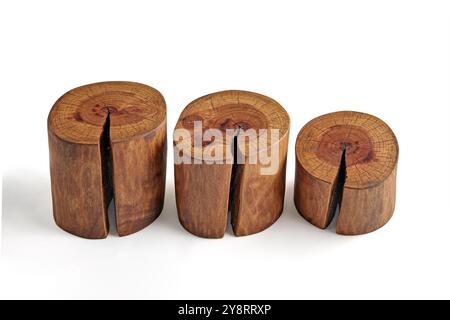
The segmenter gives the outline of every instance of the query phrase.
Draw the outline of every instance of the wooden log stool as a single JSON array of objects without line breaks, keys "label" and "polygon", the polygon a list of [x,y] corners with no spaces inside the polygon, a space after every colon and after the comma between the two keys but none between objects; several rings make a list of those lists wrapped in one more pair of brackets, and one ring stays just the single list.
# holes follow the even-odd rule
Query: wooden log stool
[{"label": "wooden log stool", "polygon": [[106,238],[109,229],[108,216],[108,205],[114,197],[117,231],[120,236],[128,235],[144,228],[156,219],[162,210],[164,198],[166,161],[166,108],[163,96],[156,90],[143,84],[128,82],[102,82],[83,86],[72,90],[63,95],[55,104],[51,110],[48,119],[48,130],[53,209],[54,218],[57,225],[68,232],[81,237],[92,239]]},{"label": "wooden log stool", "polygon": [[[181,114],[177,123],[174,134],[175,177],[176,201],[180,221],[184,228],[195,235],[207,238],[223,238],[227,226],[229,213],[233,231],[236,236],[250,235],[261,231],[272,225],[282,213],[285,189],[285,174],[289,127],[289,116],[279,103],[261,94],[242,91],[223,91],[202,97],[190,103]],[[270,161],[266,158],[267,154],[271,157]]]},{"label": "wooden log stool", "polygon": [[336,233],[346,235],[355,235],[368,233],[381,227],[387,223],[394,212],[396,192],[396,174],[399,149],[396,137],[390,128],[381,120],[373,116],[359,112],[343,111],[324,115],[314,119],[304,126],[297,137],[296,146],[296,172],[294,198],[297,209],[304,218],[314,225],[320,228],[327,228],[332,220],[338,205],[340,210],[337,218]]}]

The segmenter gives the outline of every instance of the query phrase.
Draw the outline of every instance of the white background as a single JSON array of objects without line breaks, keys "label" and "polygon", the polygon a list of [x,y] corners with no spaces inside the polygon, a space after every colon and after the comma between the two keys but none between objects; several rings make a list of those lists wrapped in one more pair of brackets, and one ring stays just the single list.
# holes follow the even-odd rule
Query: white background
[{"label": "white background", "polygon": [[[450,298],[450,182],[450,6],[448,1],[273,1],[79,1],[2,1],[0,5],[0,56],[3,199],[0,275],[0,298],[397,298]],[[123,238],[111,234],[106,240],[90,241],[72,236],[57,228],[53,221],[50,191],[46,118],[54,101],[67,90],[80,85],[104,80],[131,80],[155,86],[165,96],[168,109],[168,133],[170,137],[179,113],[190,101],[204,94],[227,89],[240,89],[260,92],[279,101],[291,115],[291,130],[285,210],[278,223],[260,234],[236,239],[230,232],[221,240],[200,239],[187,233],[178,222],[174,198],[172,149],[169,149],[165,208],[160,218],[150,226],[137,234]],[[297,133],[306,122],[321,114],[345,109],[362,111],[376,115],[386,121],[396,133],[400,146],[397,205],[394,217],[385,227],[371,234],[354,237],[337,236],[332,230],[318,230],[299,216],[293,206],[294,144]]]}]

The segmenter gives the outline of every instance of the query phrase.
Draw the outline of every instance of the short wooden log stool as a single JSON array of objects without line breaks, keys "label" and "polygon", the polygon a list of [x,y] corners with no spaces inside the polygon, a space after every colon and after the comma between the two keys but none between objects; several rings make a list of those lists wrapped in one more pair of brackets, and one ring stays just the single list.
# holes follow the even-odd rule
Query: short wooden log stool
[{"label": "short wooden log stool", "polygon": [[166,108],[163,96],[156,90],[143,84],[128,82],[102,82],[83,86],[72,90],[63,95],[55,104],[51,110],[48,119],[48,129],[52,194],[54,218],[57,225],[68,232],[81,237],[92,239],[106,238],[109,229],[108,216],[108,206],[114,196],[117,231],[120,236],[128,235],[144,228],[156,219],[162,210],[164,198],[166,162]]},{"label": "short wooden log stool", "polygon": [[381,227],[387,223],[393,214],[395,205],[396,191],[396,175],[399,150],[397,140],[391,129],[381,120],[373,116],[359,112],[343,111],[324,115],[314,119],[305,125],[298,135],[296,143],[296,172],[294,198],[297,209],[304,218],[314,225],[320,228],[326,228],[332,220],[339,204],[339,213],[337,217],[336,233],[346,235],[356,235],[368,233]]},{"label": "short wooden log stool", "polygon": [[[207,238],[223,238],[227,226],[229,213],[233,231],[236,236],[250,235],[261,231],[272,225],[282,213],[285,189],[285,174],[289,127],[289,116],[279,103],[269,98],[256,93],[241,91],[224,91],[202,97],[190,103],[181,114],[177,123],[174,134],[175,175],[176,197],[179,219],[184,228],[195,235]],[[270,162],[262,159],[267,155],[271,156]],[[271,135],[278,132],[276,136]]]}]

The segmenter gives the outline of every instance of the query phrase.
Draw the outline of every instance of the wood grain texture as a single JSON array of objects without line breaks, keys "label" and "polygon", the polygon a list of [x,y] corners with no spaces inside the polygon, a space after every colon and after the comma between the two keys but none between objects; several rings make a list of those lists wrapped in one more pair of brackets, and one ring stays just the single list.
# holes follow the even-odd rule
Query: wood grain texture
[{"label": "wood grain texture", "polygon": [[[181,114],[175,129],[184,128],[193,134],[194,121],[202,121],[203,131],[207,129],[217,129],[225,135],[226,129],[235,129],[239,132],[234,138],[234,145],[222,140],[221,144],[217,141],[196,146],[192,141],[174,141],[174,149],[175,155],[185,148],[191,149],[192,164],[175,164],[175,177],[176,197],[179,219],[184,228],[195,235],[207,238],[223,238],[227,226],[228,214],[230,214],[233,231],[236,236],[250,235],[261,231],[272,225],[282,214],[285,189],[285,174],[289,129],[289,117],[285,110],[274,100],[256,93],[235,90],[215,93],[202,97],[190,103]],[[280,133],[278,141],[265,140],[270,150],[278,150],[280,158],[273,175],[261,175],[262,164],[249,162],[248,146],[257,142],[251,139],[238,141],[239,134],[248,129],[278,129]],[[199,164],[194,164],[197,154],[204,154],[212,145],[217,149],[218,144],[223,153],[222,157],[228,162],[211,164],[205,159]],[[245,163],[236,164],[236,152],[246,156]]]},{"label": "wood grain texture", "polygon": [[399,150],[397,140],[393,132],[382,120],[367,114],[349,111],[343,111],[324,115],[314,119],[304,126],[297,137],[296,146],[296,171],[294,195],[294,199],[297,209],[304,218],[319,228],[326,228],[332,220],[338,205],[339,213],[337,220],[336,232],[345,235],[353,235],[364,234],[375,230],[386,224],[394,213],[396,189],[396,174]]},{"label": "wood grain texture", "polygon": [[164,200],[167,140],[166,135],[166,109],[164,99],[158,91],[148,86],[138,83],[117,81],[97,83],[76,88],[66,93],[55,103],[48,117],[48,128],[54,221],[63,229],[82,238],[99,239],[107,236],[109,227],[107,211],[108,206],[114,196],[117,228],[118,234],[122,236],[137,232],[148,225],[157,218],[162,209]]}]

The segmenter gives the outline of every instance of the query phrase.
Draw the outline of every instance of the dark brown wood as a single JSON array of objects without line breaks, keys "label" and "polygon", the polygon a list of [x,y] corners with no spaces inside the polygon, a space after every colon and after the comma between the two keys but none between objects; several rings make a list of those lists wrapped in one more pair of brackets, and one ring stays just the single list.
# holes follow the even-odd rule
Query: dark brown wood
[{"label": "dark brown wood", "polygon": [[[260,94],[242,91],[224,91],[202,97],[190,103],[181,114],[175,129],[185,129],[193,135],[194,121],[202,121],[202,130],[217,129],[225,135],[227,129],[243,130],[279,129],[279,140],[269,142],[268,147],[279,152],[279,162],[272,175],[261,174],[261,168],[265,166],[259,162],[253,163],[249,160],[248,145],[256,142],[250,139],[244,142],[238,140],[241,130],[235,137],[234,144],[224,143],[220,146],[227,163],[208,164],[203,157],[198,165],[194,163],[198,159],[196,154],[204,154],[212,146],[217,147],[218,141],[204,143],[199,147],[195,145],[193,140],[189,142],[174,140],[174,151],[176,155],[186,148],[190,149],[191,164],[175,164],[175,177],[176,197],[179,219],[184,228],[195,235],[208,238],[223,238],[227,226],[228,214],[230,212],[233,231],[236,236],[250,235],[261,231],[272,225],[282,214],[285,189],[285,174],[289,127],[289,118],[282,106],[275,101]],[[245,155],[245,163],[233,163],[237,151]],[[235,144],[237,149],[232,151]]]},{"label": "dark brown wood", "polygon": [[364,234],[375,230],[386,224],[394,213],[396,189],[396,174],[399,148],[395,135],[392,131],[382,120],[367,114],[349,111],[343,111],[324,115],[314,119],[304,126],[297,137],[296,148],[296,173],[294,199],[297,208],[303,217],[316,226],[325,229],[333,219],[337,206],[339,206],[339,214],[337,220],[336,232],[345,235],[353,235]]},{"label": "dark brown wood", "polygon": [[109,227],[107,209],[110,202],[114,198],[118,235],[123,236],[136,232],[147,226],[158,217],[163,207],[165,184],[166,158],[166,108],[163,96],[156,90],[146,85],[130,82],[102,82],[79,87],[66,93],[55,103],[48,117],[48,129],[53,208],[55,223],[66,231],[81,237],[93,239],[106,238]]}]

